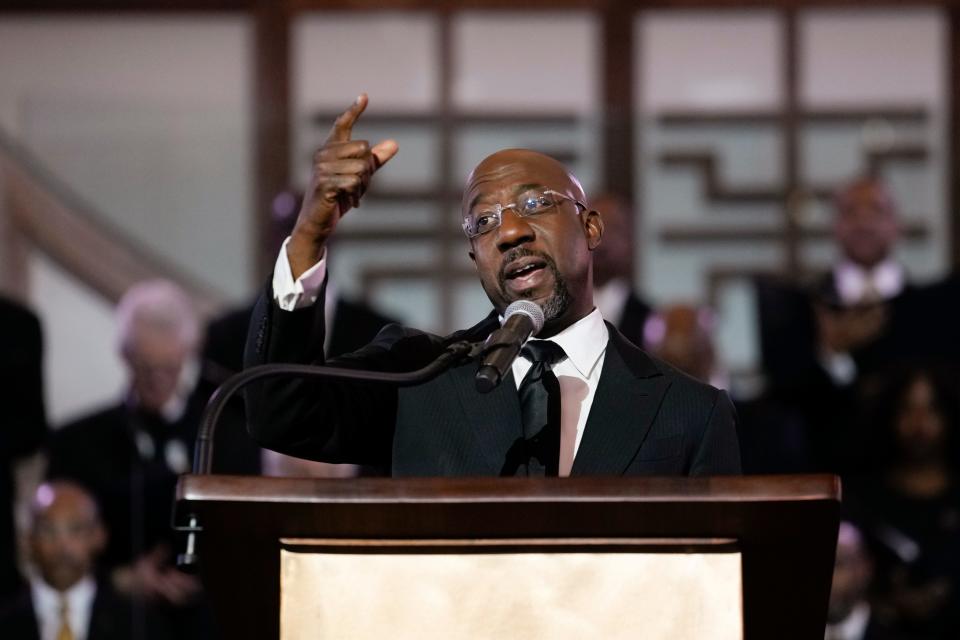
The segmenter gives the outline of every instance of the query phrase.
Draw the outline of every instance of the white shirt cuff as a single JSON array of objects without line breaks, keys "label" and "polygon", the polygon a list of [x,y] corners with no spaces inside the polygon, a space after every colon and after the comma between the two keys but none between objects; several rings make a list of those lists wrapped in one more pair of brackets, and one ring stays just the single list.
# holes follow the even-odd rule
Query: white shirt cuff
[{"label": "white shirt cuff", "polygon": [[302,274],[298,279],[294,280],[287,254],[287,246],[290,240],[289,236],[284,242],[280,250],[273,273],[273,291],[274,299],[282,310],[289,311],[311,306],[316,303],[326,277],[326,261],[327,253],[314,265]]}]

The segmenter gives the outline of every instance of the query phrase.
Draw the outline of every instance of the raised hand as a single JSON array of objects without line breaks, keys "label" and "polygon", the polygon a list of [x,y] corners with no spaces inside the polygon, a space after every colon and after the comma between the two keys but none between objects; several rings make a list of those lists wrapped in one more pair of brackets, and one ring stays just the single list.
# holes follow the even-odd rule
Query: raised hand
[{"label": "raised hand", "polygon": [[368,104],[367,94],[361,94],[336,120],[325,142],[314,155],[313,172],[287,251],[293,277],[297,278],[322,257],[326,241],[334,231],[338,222],[349,209],[356,207],[368,187],[373,174],[396,154],[399,147],[395,140],[384,140],[372,147],[367,140],[351,140],[353,126]]}]

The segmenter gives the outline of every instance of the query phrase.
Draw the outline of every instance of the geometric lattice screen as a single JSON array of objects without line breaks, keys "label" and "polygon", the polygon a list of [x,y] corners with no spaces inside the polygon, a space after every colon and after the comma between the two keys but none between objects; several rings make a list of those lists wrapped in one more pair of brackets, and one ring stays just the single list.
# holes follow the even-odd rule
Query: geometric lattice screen
[{"label": "geometric lattice screen", "polygon": [[906,222],[906,241],[900,257],[915,278],[936,275],[947,265],[945,190],[945,20],[938,10],[838,10],[730,12],[646,12],[635,20],[638,54],[637,102],[643,124],[639,131],[643,224],[639,232],[644,288],[656,300],[709,300],[719,308],[721,349],[730,368],[749,371],[757,360],[751,278],[756,273],[813,273],[827,268],[833,256],[829,235],[830,197],[837,185],[861,173],[876,172],[889,181]]},{"label": "geometric lattice screen", "polygon": [[[655,302],[709,301],[720,310],[719,347],[731,370],[750,371],[757,362],[750,277],[755,273],[817,271],[830,263],[828,195],[839,182],[871,170],[889,179],[908,224],[902,259],[918,278],[937,273],[947,264],[944,158],[945,20],[939,9],[867,10],[640,11],[635,14],[636,206],[640,216],[635,245],[638,287]],[[335,280],[347,292],[358,292],[415,325],[442,331],[470,324],[490,308],[474,277],[458,227],[459,191],[468,170],[488,152],[507,146],[529,146],[557,155],[575,170],[589,190],[603,181],[598,174],[600,129],[600,26],[596,13],[584,12],[316,13],[298,16],[293,32],[295,140],[293,164],[299,183],[306,183],[311,151],[322,140],[334,116],[361,91],[368,91],[372,102],[355,133],[372,140],[395,136],[402,151],[384,170],[362,208],[349,216],[331,253]],[[341,53],[354,42],[371,42],[370,57],[352,58]]]}]

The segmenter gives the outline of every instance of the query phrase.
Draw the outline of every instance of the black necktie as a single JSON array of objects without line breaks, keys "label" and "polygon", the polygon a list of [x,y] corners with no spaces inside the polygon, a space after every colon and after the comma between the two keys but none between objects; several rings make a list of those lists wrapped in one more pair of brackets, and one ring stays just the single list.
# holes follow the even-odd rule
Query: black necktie
[{"label": "black necktie", "polygon": [[554,342],[541,340],[527,342],[520,353],[534,363],[519,387],[519,397],[522,415],[523,431],[529,457],[528,475],[558,475],[560,444],[560,425],[561,403],[559,383],[551,367],[565,357],[563,349]]}]

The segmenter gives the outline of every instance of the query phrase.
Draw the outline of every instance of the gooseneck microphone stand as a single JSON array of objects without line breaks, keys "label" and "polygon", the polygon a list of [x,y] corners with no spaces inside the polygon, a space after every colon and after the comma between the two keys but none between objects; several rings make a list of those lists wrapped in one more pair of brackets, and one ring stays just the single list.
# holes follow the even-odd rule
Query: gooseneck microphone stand
[{"label": "gooseneck microphone stand", "polygon": [[[451,344],[433,361],[422,368],[411,372],[395,373],[312,365],[284,364],[268,364],[251,367],[228,378],[212,395],[203,413],[196,441],[192,473],[196,475],[208,475],[211,471],[214,448],[214,434],[221,415],[228,401],[241,389],[249,384],[269,378],[283,377],[310,378],[320,377],[391,384],[400,387],[411,386],[429,381],[453,366],[483,356],[487,347],[483,342],[473,343],[461,341]],[[187,515],[187,526],[174,525],[175,530],[187,533],[185,552],[178,555],[177,563],[180,568],[189,571],[195,571],[199,560],[196,550],[196,534],[202,530],[196,514]]]}]

